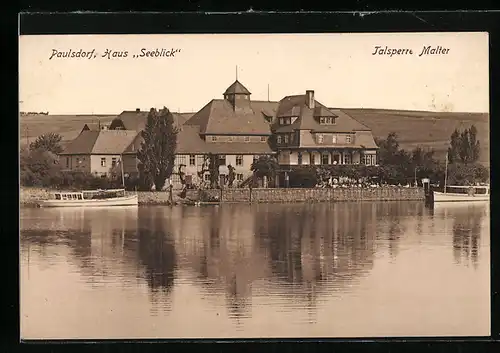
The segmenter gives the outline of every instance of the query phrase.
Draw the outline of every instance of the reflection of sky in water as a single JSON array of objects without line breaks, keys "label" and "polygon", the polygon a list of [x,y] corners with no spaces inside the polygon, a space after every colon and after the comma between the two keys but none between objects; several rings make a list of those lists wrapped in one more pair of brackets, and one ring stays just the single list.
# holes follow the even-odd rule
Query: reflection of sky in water
[{"label": "reflection of sky in water", "polygon": [[[22,277],[21,288],[24,311],[31,313],[24,326],[26,334],[53,335],[57,333],[122,336],[158,336],[297,335],[336,336],[389,334],[437,334],[470,334],[489,326],[489,314],[482,309],[489,309],[489,207],[444,207],[428,210],[420,203],[380,203],[349,203],[306,205],[231,205],[216,207],[156,207],[133,209],[23,209],[21,225]],[[65,317],[42,329],[37,323],[50,308],[38,306],[43,292],[57,306],[57,310],[66,311]],[[109,311],[110,328],[94,322],[99,310]],[[145,326],[132,325],[136,329],[122,327],[127,320],[139,320]],[[446,326],[444,320],[449,314],[454,312],[455,324]],[[89,325],[83,319],[73,325],[67,323],[75,317],[88,317]],[[460,305],[466,309],[459,315],[453,310]],[[35,285],[44,278],[42,287]],[[57,295],[49,294],[58,287]],[[413,316],[414,324],[407,322]]]}]

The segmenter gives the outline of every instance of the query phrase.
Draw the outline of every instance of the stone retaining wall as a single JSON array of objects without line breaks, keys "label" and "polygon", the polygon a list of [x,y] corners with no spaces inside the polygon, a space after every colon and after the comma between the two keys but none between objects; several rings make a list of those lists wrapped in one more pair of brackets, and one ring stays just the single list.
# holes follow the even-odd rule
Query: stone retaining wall
[{"label": "stone retaining wall", "polygon": [[[250,190],[250,189],[199,190],[188,190],[186,200],[197,201],[209,201],[218,200],[229,203],[247,203],[251,202],[262,203],[318,202],[347,201],[404,201],[425,200],[425,197],[423,188],[383,187],[385,188],[316,188],[312,189],[298,188],[291,188],[287,189],[277,188],[264,189],[260,188]],[[35,205],[39,201],[48,199],[51,191],[46,189],[38,188],[20,188],[20,205]],[[139,205],[165,205],[169,204],[169,191],[162,191],[160,192],[138,192]],[[173,202],[178,203],[183,201],[179,196],[179,191],[173,191]]]},{"label": "stone retaining wall", "polygon": [[214,198],[219,198],[223,202],[246,202],[269,203],[308,202],[354,201],[404,201],[425,200],[425,197],[423,188],[383,187],[385,188],[319,188],[307,189],[303,188],[285,189],[251,189],[236,189],[216,190],[205,190],[204,193],[208,196]]}]

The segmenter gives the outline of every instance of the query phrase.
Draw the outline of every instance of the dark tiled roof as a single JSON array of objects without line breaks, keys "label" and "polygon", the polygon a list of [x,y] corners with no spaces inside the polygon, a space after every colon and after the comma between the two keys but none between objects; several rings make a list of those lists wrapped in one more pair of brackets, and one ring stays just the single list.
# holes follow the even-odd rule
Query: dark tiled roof
[{"label": "dark tiled roof", "polygon": [[[298,118],[294,123],[289,125],[276,127],[276,132],[292,132],[296,130],[310,130],[316,132],[344,132],[361,131],[366,130],[370,131],[370,129],[342,111],[337,109],[330,109],[315,100],[315,109],[309,108],[306,103],[306,95],[296,95],[294,96],[287,96],[280,101],[276,116],[298,116]],[[320,125],[317,119],[320,116],[329,116],[336,117],[336,125]]]},{"label": "dark tiled roof", "polygon": [[244,109],[234,109],[229,101],[213,99],[184,124],[189,125],[196,125],[200,126],[200,134],[240,134],[271,135],[270,125],[265,116],[274,117],[276,103],[272,102],[254,102],[250,101],[248,107]]},{"label": "dark tiled roof", "polygon": [[76,138],[69,143],[61,154],[62,155],[85,154],[91,154],[95,143],[99,135],[100,131],[85,130],[80,133]]},{"label": "dark tiled roof", "polygon": [[[141,131],[144,129],[147,122],[147,119],[149,112],[145,111],[125,111],[118,115],[111,124],[122,126],[126,130],[130,130]],[[176,113],[172,112],[176,126],[180,126],[184,124],[194,113]]]},{"label": "dark tiled roof", "polygon": [[362,148],[367,148],[371,149],[375,148],[378,149],[378,147],[375,142],[372,134],[371,131],[356,131],[355,138],[355,144],[361,147]]},{"label": "dark tiled roof", "polygon": [[228,87],[224,93],[225,94],[229,95],[236,94],[245,94],[249,95],[251,94],[246,87],[244,87],[237,79],[232,85]]}]

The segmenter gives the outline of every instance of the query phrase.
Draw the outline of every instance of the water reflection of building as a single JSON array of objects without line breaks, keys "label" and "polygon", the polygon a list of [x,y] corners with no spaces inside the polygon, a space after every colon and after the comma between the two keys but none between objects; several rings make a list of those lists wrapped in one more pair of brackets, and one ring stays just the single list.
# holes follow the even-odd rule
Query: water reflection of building
[{"label": "water reflection of building", "polygon": [[174,209],[170,219],[172,223],[173,230],[179,262],[198,273],[199,281],[206,289],[209,294],[224,294],[230,316],[237,318],[250,315],[249,299],[252,295],[252,282],[266,277],[268,271],[266,267],[265,254],[261,253],[254,243],[254,224],[251,206],[243,205],[227,205],[218,207],[188,208],[180,208]]},{"label": "water reflection of building", "polygon": [[452,204],[448,205],[441,205],[434,210],[434,216],[445,221],[447,224],[451,224],[453,246],[453,255],[456,263],[467,265],[471,264],[476,267],[478,263],[478,259],[480,255],[481,243],[481,236],[483,229],[485,220],[488,221],[489,215],[489,205],[483,204]]}]

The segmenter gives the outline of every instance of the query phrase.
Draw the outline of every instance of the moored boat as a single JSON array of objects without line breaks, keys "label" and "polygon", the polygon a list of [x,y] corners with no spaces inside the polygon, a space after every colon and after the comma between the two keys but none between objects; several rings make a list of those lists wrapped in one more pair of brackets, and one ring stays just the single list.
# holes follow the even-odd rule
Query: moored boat
[{"label": "moored boat", "polygon": [[489,202],[490,198],[490,190],[489,186],[448,186],[441,192],[433,191],[434,202]]},{"label": "moored boat", "polygon": [[124,189],[111,189],[109,190],[87,190],[76,192],[66,192],[62,191],[53,193],[50,199],[39,202],[39,207],[99,207],[122,206],[138,206],[138,194],[127,195]]}]

